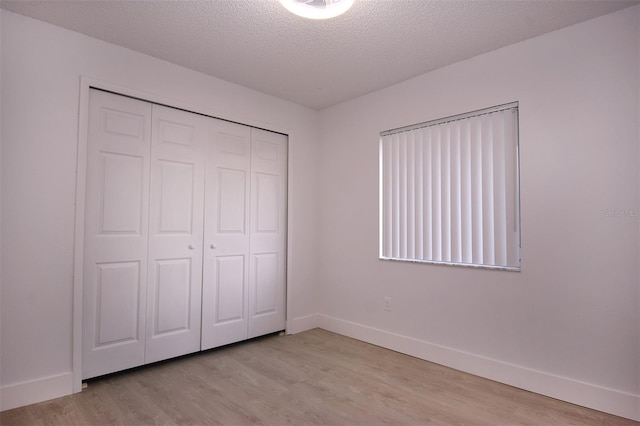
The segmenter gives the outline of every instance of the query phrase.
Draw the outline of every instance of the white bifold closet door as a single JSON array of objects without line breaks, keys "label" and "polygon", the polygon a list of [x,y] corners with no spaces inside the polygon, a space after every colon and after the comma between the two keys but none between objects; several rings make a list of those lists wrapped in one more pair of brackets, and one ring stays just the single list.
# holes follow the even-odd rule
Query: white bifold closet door
[{"label": "white bifold closet door", "polygon": [[286,229],[286,181],[287,136],[258,129],[252,128],[251,163],[251,207],[249,211],[250,223],[249,315],[248,339],[283,329],[285,324]]},{"label": "white bifold closet door", "polygon": [[83,378],[89,378],[281,330],[285,327],[286,174],[287,136],[91,89],[88,135],[85,222],[83,308]]},{"label": "white bifold closet door", "polygon": [[200,347],[202,276],[202,252],[204,185],[204,149],[208,134],[209,119],[199,115],[153,104],[152,121],[151,167],[147,299],[145,364],[197,351]]},{"label": "white bifold closet door", "polygon": [[206,180],[207,196],[205,202],[204,274],[202,324],[202,348],[206,349],[246,339],[248,327],[249,257],[249,246],[250,240],[248,207],[250,203],[251,129],[235,123],[219,122],[213,132],[213,139],[208,143]]},{"label": "white bifold closet door", "polygon": [[214,135],[208,146],[205,209],[205,242],[202,326],[202,350],[282,330],[285,322],[286,172],[287,136],[223,121],[216,121],[213,131]]},{"label": "white bifold closet door", "polygon": [[83,378],[92,377],[144,364],[148,251],[149,191],[151,146],[151,104],[92,90],[90,94],[85,207],[83,299]]}]

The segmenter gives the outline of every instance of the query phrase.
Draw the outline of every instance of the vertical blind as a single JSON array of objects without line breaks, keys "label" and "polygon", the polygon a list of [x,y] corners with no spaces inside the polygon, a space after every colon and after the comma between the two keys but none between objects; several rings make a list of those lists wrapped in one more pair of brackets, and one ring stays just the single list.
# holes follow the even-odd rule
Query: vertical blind
[{"label": "vertical blind", "polygon": [[380,257],[386,259],[445,263],[515,269],[520,267],[519,187],[518,174],[518,102],[384,132],[380,133]]}]

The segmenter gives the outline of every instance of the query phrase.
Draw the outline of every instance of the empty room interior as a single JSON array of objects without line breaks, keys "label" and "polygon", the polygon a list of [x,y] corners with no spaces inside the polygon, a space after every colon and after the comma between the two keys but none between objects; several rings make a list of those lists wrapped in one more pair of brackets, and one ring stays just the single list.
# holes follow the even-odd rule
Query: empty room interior
[{"label": "empty room interior", "polygon": [[[640,3],[634,0],[344,0],[76,1],[0,0],[0,422],[8,424],[637,424],[640,420]],[[308,18],[307,11],[337,15]]]}]

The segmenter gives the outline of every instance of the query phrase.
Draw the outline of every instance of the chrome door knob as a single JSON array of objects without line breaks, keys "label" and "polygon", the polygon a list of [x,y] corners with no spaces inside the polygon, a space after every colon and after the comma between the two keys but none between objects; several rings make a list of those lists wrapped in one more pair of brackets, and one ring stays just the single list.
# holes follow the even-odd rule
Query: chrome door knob
[{"label": "chrome door knob", "polygon": [[189,250],[193,250],[196,248],[192,245],[189,245],[188,248]]}]

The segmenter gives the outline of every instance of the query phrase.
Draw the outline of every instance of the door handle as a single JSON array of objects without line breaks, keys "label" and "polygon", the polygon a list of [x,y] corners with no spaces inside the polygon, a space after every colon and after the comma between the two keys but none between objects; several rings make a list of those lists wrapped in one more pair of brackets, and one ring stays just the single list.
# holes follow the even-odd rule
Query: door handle
[{"label": "door handle", "polygon": [[195,249],[194,245],[189,245],[188,248],[190,250],[194,250]]},{"label": "door handle", "polygon": [[212,249],[216,249],[217,248],[216,244],[211,244],[210,247]]}]

